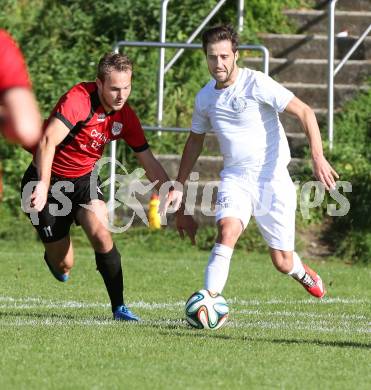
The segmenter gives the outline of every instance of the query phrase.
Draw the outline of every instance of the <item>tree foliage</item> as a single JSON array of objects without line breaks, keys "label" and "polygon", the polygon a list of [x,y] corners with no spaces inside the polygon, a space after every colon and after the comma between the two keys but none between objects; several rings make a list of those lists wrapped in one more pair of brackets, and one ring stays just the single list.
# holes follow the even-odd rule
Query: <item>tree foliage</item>
[{"label": "tree foliage", "polygon": [[[10,32],[18,42],[24,53],[29,69],[42,114],[46,118],[60,96],[76,83],[94,79],[97,62],[104,52],[111,51],[116,40],[159,41],[159,33],[161,2],[157,0],[136,1],[128,0],[96,0],[92,2],[83,0],[2,0],[0,12],[0,26]],[[209,79],[201,51],[191,52],[187,50],[165,77],[165,108],[163,125],[185,127],[189,126],[195,92]],[[129,101],[139,115],[143,124],[152,125],[156,124],[156,108],[158,49],[129,48],[125,49],[134,62],[133,91]],[[185,0],[183,1],[169,1],[168,8],[166,41],[184,42],[198,26],[216,4],[217,0]],[[303,0],[287,0],[280,2],[273,2],[266,0],[253,0],[246,3],[245,22],[245,31],[242,35],[242,43],[250,43],[256,40],[256,31],[280,31],[288,28],[281,11],[284,5],[295,6],[302,4]],[[7,144],[4,139],[0,139],[0,150],[5,178],[5,201],[18,207],[17,193],[20,178],[31,156],[23,151]],[[184,142],[185,134],[166,134],[160,138],[155,134],[148,134],[149,141],[156,152],[169,153],[180,151]],[[237,24],[237,1],[228,0],[216,16],[210,21],[209,25],[221,23]],[[174,54],[176,50],[167,50],[167,62]],[[125,155],[125,147],[122,143],[118,154]]]},{"label": "tree foliage", "polygon": [[[350,203],[350,210],[345,216],[332,218],[325,239],[332,243],[336,254],[355,263],[369,263],[371,258],[371,163],[371,150],[369,146],[371,142],[371,117],[370,113],[371,99],[371,90],[360,92],[357,97],[346,105],[341,112],[336,115],[334,125],[334,146],[332,152],[327,152],[328,158],[340,176],[340,180],[351,183],[352,191],[343,194]],[[315,208],[311,210],[311,221],[321,221],[325,215],[328,205],[334,203],[333,199],[327,193],[321,208]],[[301,180],[312,180],[312,168],[308,165],[301,174]],[[329,150],[326,140],[324,144],[325,150]],[[310,155],[308,151],[306,160],[310,161]]]}]

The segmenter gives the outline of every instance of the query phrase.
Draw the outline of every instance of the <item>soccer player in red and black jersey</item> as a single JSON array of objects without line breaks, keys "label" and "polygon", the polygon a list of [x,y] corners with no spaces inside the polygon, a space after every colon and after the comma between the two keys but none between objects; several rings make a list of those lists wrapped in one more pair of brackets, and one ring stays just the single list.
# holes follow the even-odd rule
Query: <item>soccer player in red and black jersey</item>
[{"label": "soccer player in red and black jersey", "polygon": [[[105,144],[113,140],[123,139],[133,150],[139,162],[146,171],[146,175],[151,182],[158,180],[157,188],[169,180],[168,176],[151,152],[139,120],[127,101],[131,91],[132,63],[126,55],[108,52],[99,62],[96,82],[84,82],[76,85],[60,98],[45,126],[44,133],[37,149],[34,153],[34,160],[26,172],[22,181],[22,199],[27,198],[27,191],[34,186],[30,199],[29,215],[45,247],[45,260],[52,274],[60,281],[66,281],[74,262],[72,245],[69,234],[70,226],[74,221],[83,228],[94,250],[97,267],[102,276],[111,301],[113,316],[116,320],[138,321],[138,317],[126,307],[123,297],[123,278],[121,264],[121,257],[112,239],[110,232],[99,216],[107,215],[107,209],[100,190],[91,191],[91,176],[96,162],[102,155]],[[60,204],[61,197],[56,196],[55,187],[64,188],[63,196],[69,198],[70,212],[66,215],[56,215],[55,204]],[[187,233],[194,236],[196,225],[192,218],[188,218],[189,226],[183,227]],[[88,209],[80,205],[89,205]]]},{"label": "soccer player in red and black jersey", "polygon": [[37,103],[31,88],[31,83],[28,74],[26,65],[22,54],[16,43],[6,31],[0,29],[0,131],[9,141],[19,143],[26,148],[33,148],[39,140],[41,135],[41,119],[38,108]]}]

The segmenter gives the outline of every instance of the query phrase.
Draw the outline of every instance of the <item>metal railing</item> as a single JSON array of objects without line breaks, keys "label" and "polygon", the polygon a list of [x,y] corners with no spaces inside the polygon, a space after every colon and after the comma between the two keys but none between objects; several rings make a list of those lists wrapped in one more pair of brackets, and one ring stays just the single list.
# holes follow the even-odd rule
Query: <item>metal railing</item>
[{"label": "metal railing", "polygon": [[[165,47],[160,47],[159,56],[158,81],[157,115],[157,120],[158,126],[161,126],[163,117],[163,101],[164,79],[165,74],[183,53],[185,48],[180,48],[165,67]],[[217,4],[200,24],[197,29],[193,32],[186,42],[188,44],[192,42],[196,36],[197,36],[210,20],[219,10],[225,3],[228,0],[219,0]],[[170,0],[162,0],[161,6],[160,27],[160,42],[165,44],[166,38],[167,14],[167,7]],[[241,7],[239,3],[239,11]]]},{"label": "metal railing", "polygon": [[330,0],[328,6],[328,115],[327,115],[329,147],[331,151],[333,147],[334,129],[333,123],[334,115],[334,78],[355,51],[370,32],[371,30],[371,23],[365,31],[354,44],[347,53],[337,66],[338,67],[334,68],[334,64],[335,30],[335,10],[336,4],[338,0]]},{"label": "metal railing", "polygon": [[244,0],[238,0],[238,13],[237,17],[238,21],[238,31],[240,34],[243,30],[244,16]]},{"label": "metal railing", "polygon": [[[219,10],[225,3],[228,0],[220,0],[216,5],[205,18],[187,40],[186,43],[192,43],[193,41],[211,19]],[[171,60],[165,65],[164,70],[163,69],[165,75],[166,74],[168,70],[172,67],[177,60],[183,53],[185,49],[181,47],[181,49],[177,51]],[[166,24],[161,24],[161,31],[166,29]],[[161,72],[161,66],[158,71]],[[239,0],[242,1],[244,0]]]}]

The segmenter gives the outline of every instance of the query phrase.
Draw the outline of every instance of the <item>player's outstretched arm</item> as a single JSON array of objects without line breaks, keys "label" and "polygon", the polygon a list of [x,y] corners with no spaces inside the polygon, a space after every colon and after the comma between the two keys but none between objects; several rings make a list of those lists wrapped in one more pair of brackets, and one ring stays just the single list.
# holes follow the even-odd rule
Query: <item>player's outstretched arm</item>
[{"label": "player's outstretched arm", "polygon": [[198,228],[198,224],[197,223],[192,216],[188,215],[185,214],[185,208],[184,204],[182,204],[177,212],[176,217],[176,226],[181,239],[184,239],[184,232],[187,234],[191,241],[192,245],[196,245],[196,241],[195,239]]},{"label": "player's outstretched arm", "polygon": [[[153,155],[150,149],[148,149],[142,152],[136,153],[137,158],[139,162],[145,170],[147,178],[152,182],[156,182],[156,189],[161,193],[160,189],[163,184],[168,183],[169,194],[174,191],[172,184],[170,183],[170,179],[163,167]],[[164,199],[160,199],[160,214],[162,214],[163,207],[164,203]],[[180,203],[178,207],[179,209]]]},{"label": "player's outstretched arm", "polygon": [[[205,137],[205,134],[198,134],[191,131],[188,138],[184,148],[180,164],[178,175],[176,181],[181,184],[180,188],[183,188],[185,182],[189,176],[202,150]],[[183,191],[177,186],[175,186],[174,190],[169,192],[167,198],[163,204],[160,209],[160,214],[166,214],[167,210],[172,203],[175,209],[179,208],[181,204],[183,195]]]},{"label": "player's outstretched arm", "polygon": [[136,153],[136,158],[137,156],[138,161],[145,171],[147,178],[152,182],[156,182],[156,189],[159,190],[161,186],[165,183],[170,181],[170,180],[166,172],[160,163],[155,157],[152,152],[150,148],[149,148],[144,151]]},{"label": "player's outstretched arm", "polygon": [[40,212],[44,207],[47,199],[47,195],[50,182],[52,163],[54,158],[56,147],[62,142],[69,132],[68,127],[60,120],[56,118],[52,118],[41,139],[35,155],[35,161],[38,173],[39,181],[31,196],[31,206]]},{"label": "player's outstretched arm", "polygon": [[[205,134],[198,134],[191,131],[184,148],[177,178],[177,182],[183,186],[190,174],[200,154],[201,154],[205,137]],[[167,208],[172,204],[176,207],[180,207],[176,215],[176,223],[177,229],[181,238],[184,239],[184,231],[189,236],[193,245],[195,245],[195,237],[197,232],[198,226],[193,217],[185,214],[185,206],[182,204],[183,192],[179,191],[175,187],[174,191],[169,192],[168,197],[166,201],[162,212],[166,213]]]},{"label": "player's outstretched arm", "polygon": [[30,89],[22,87],[15,87],[4,92],[2,100],[4,119],[4,135],[11,141],[19,143],[27,149],[33,148],[38,142],[41,136],[41,118],[36,100],[34,94]]},{"label": "player's outstretched arm", "polygon": [[41,118],[35,97],[33,93],[27,69],[23,55],[17,44],[7,31],[0,29],[0,123],[0,130],[8,140],[22,144],[27,150],[35,147],[41,136]]},{"label": "player's outstretched arm", "polygon": [[[142,152],[136,153],[137,158],[139,162],[145,170],[147,178],[152,182],[157,182],[156,186],[157,190],[160,190],[161,186],[166,183],[170,184],[170,180],[167,174],[160,163],[158,161],[153,155],[150,149],[148,149]],[[178,231],[182,238],[184,237],[184,232],[189,236],[193,244],[195,243],[195,236],[197,229],[197,224],[194,220],[192,216],[188,215],[184,216],[184,213],[182,213],[183,217],[182,219],[181,226],[177,225]],[[168,192],[172,193],[173,191]]]},{"label": "player's outstretched arm", "polygon": [[299,119],[308,139],[311,151],[313,168],[315,177],[322,182],[327,190],[335,188],[336,184],[335,179],[339,178],[339,176],[326,159],[323,153],[322,142],[319,127],[313,110],[306,104],[296,97],[294,97],[288,104],[285,111],[295,116]]},{"label": "player's outstretched arm", "polygon": [[201,154],[205,137],[205,133],[203,134],[199,134],[191,131],[188,138],[184,148],[180,164],[177,180],[179,183],[184,184],[191,172],[200,154]]}]

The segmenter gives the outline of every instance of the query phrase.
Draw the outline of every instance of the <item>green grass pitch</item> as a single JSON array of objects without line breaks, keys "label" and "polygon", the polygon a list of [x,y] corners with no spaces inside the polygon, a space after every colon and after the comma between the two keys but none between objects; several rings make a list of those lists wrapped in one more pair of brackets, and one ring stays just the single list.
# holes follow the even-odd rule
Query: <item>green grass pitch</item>
[{"label": "green grass pitch", "polygon": [[227,389],[371,389],[371,269],[346,265],[337,261],[309,262],[321,275],[328,288],[328,295],[321,303],[310,297],[298,283],[274,270],[267,255],[235,251],[229,279],[223,294],[229,302],[230,316],[226,326],[218,331],[194,330],[184,320],[184,302],[192,292],[202,287],[204,268],[209,254],[178,240],[174,231],[150,233],[143,229],[114,237],[123,257],[127,305],[144,320],[139,324],[112,322],[104,285],[96,270],[93,253],[86,240],[79,235],[75,237],[75,265],[70,280],[65,285],[54,280],[43,261],[41,244],[35,241],[31,228],[29,239],[16,241],[2,240],[0,250],[0,385],[2,389]]}]

